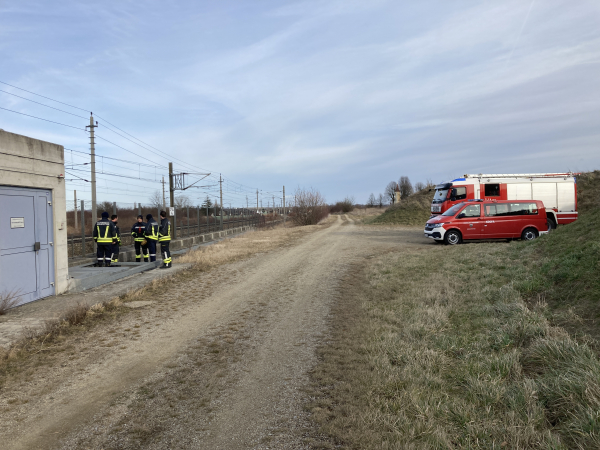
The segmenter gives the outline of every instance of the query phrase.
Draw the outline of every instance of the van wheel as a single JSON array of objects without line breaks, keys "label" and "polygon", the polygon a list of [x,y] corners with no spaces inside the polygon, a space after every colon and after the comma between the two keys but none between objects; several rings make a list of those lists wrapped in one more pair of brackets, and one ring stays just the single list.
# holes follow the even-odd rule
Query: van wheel
[{"label": "van wheel", "polygon": [[451,230],[447,232],[446,232],[444,236],[444,243],[448,245],[456,245],[461,243],[462,239],[461,233],[455,230]]},{"label": "van wheel", "polygon": [[549,232],[557,228],[556,224],[553,219],[549,218],[547,218],[547,231],[549,231]]},{"label": "van wheel", "polygon": [[524,230],[522,234],[521,239],[525,241],[530,241],[536,239],[538,236],[538,231],[533,228],[528,228]]}]

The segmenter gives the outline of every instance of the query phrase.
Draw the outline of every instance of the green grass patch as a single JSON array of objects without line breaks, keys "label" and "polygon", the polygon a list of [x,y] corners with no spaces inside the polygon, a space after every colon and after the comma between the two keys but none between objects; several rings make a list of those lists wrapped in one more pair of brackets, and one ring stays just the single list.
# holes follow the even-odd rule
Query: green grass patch
[{"label": "green grass patch", "polygon": [[598,357],[600,330],[600,237],[596,231],[600,223],[600,211],[587,195],[599,178],[597,172],[579,181],[580,196],[588,199],[580,219],[532,242],[480,243],[449,247],[429,247],[427,251],[392,253],[371,261],[352,276],[354,280],[363,278],[362,289],[348,288],[337,307],[332,339],[320,351],[321,361],[313,375],[316,392],[311,411],[322,432],[332,437],[331,445],[365,449],[398,448],[425,449],[575,449],[600,448],[600,361]]}]

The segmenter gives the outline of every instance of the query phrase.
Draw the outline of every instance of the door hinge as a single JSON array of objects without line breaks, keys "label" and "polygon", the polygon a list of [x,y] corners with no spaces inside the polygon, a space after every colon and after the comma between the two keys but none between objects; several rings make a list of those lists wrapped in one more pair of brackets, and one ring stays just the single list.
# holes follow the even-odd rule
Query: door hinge
[{"label": "door hinge", "polygon": [[53,242],[49,242],[49,245],[52,246],[53,246]]},{"label": "door hinge", "polygon": [[50,205],[51,207],[52,203],[51,201],[50,201],[48,201],[48,205]]},{"label": "door hinge", "polygon": [[53,282],[51,282],[50,285],[53,286],[56,284]]}]

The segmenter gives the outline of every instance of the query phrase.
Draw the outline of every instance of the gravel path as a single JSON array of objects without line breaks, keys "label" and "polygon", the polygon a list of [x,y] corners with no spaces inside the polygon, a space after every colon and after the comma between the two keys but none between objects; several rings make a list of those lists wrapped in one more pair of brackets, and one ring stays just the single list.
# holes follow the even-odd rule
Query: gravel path
[{"label": "gravel path", "polygon": [[351,265],[374,254],[405,246],[428,246],[420,230],[362,227],[346,216],[330,227],[307,236],[296,244],[223,267],[197,278],[185,280],[170,288],[163,301],[135,310],[113,325],[90,332],[75,343],[64,361],[42,374],[37,373],[0,392],[0,440],[2,449],[82,449],[171,448],[226,449],[311,448],[306,436],[314,434],[304,404],[309,371],[316,363],[315,349],[326,335],[330,307],[339,292],[339,284]]}]

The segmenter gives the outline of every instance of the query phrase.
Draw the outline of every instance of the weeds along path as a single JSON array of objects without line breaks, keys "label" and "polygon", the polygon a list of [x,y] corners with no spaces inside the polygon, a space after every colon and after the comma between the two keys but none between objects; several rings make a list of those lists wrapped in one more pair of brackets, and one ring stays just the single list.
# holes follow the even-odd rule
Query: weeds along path
[{"label": "weeds along path", "polygon": [[196,448],[219,449],[256,448],[308,448],[300,435],[310,424],[302,407],[304,399],[303,388],[308,383],[307,372],[316,364],[315,349],[327,327],[327,319],[333,299],[338,295],[340,283],[351,264],[369,255],[406,245],[424,245],[419,233],[361,228],[338,217],[332,226],[307,236],[297,244],[222,267],[167,287],[162,303],[138,310],[112,326],[100,329],[75,343],[59,363],[45,374],[26,375],[20,385],[6,386],[1,396],[14,395],[0,411],[0,440],[3,449],[106,448]]}]

